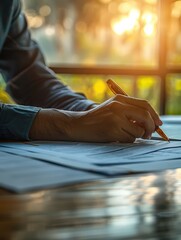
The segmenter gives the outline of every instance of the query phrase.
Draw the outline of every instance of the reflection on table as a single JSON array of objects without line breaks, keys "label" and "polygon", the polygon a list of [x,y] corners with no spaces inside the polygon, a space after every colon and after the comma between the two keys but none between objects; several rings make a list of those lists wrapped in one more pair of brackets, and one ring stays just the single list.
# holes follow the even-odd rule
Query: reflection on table
[{"label": "reflection on table", "polygon": [[181,169],[151,174],[131,176],[121,178],[115,178],[107,180],[102,180],[85,184],[73,185],[69,187],[41,191],[25,194],[18,195],[9,193],[4,190],[0,190],[0,239],[52,240],[57,239],[155,239],[180,239],[181,233],[180,222],[181,224]]}]

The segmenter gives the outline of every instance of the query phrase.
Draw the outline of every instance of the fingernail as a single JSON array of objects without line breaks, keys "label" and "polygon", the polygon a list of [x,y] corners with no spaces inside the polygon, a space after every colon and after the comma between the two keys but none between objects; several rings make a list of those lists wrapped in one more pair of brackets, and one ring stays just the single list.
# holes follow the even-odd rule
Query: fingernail
[{"label": "fingernail", "polygon": [[163,125],[163,123],[160,119],[157,121],[157,125],[160,125],[158,126]]},{"label": "fingernail", "polygon": [[161,119],[160,118],[159,120],[162,125],[163,123]]}]

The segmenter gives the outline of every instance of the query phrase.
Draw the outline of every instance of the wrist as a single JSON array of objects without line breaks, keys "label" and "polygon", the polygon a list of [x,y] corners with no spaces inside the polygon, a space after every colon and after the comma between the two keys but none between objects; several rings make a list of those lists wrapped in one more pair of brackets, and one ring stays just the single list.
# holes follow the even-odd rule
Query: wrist
[{"label": "wrist", "polygon": [[33,140],[69,140],[70,136],[69,135],[71,123],[69,116],[63,111],[55,109],[41,109],[37,114],[34,120],[31,128],[29,134],[29,138]]}]

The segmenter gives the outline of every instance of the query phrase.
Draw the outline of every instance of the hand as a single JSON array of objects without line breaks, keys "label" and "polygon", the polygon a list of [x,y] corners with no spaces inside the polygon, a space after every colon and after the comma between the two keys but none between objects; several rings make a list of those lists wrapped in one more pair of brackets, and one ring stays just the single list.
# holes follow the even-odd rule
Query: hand
[{"label": "hand", "polygon": [[81,112],[75,112],[52,109],[43,109],[38,113],[30,131],[30,138],[36,140],[60,140],[77,141],[100,142],[111,142],[115,141],[124,142],[134,142],[136,138],[150,138],[152,133],[155,131],[155,126],[160,126],[162,123],[158,115],[147,101],[120,95],[118,95],[90,110]]}]

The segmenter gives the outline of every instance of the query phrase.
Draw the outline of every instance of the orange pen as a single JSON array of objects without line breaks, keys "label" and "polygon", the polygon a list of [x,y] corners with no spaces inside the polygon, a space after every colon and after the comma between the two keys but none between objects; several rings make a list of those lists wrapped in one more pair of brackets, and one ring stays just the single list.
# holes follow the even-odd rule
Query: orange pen
[{"label": "orange pen", "polygon": [[[111,91],[116,95],[116,94],[120,94],[123,95],[128,96],[113,80],[109,79],[108,78],[107,83]],[[166,141],[170,142],[168,137],[167,136],[160,127],[156,126],[155,131]]]}]

